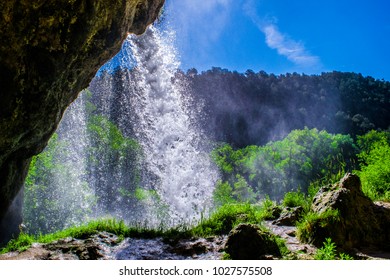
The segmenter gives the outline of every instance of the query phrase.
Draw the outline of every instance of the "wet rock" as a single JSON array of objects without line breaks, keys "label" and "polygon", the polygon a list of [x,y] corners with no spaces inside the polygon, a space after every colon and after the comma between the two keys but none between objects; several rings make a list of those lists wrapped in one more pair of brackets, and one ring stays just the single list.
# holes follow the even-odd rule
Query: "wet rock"
[{"label": "wet rock", "polygon": [[215,237],[206,239],[202,238],[175,240],[163,240],[163,238],[144,239],[138,238],[126,238],[119,246],[115,247],[111,253],[112,259],[123,260],[185,260],[192,259],[217,260],[222,257],[221,249],[224,242],[224,237]]},{"label": "wet rock", "polygon": [[303,207],[299,206],[297,207],[288,207],[284,208],[280,215],[278,219],[273,222],[273,223],[277,225],[288,226],[294,226],[301,216],[304,210]]},{"label": "wet rock", "polygon": [[48,1],[44,0],[26,1],[9,0],[0,2],[0,41],[5,43],[0,46],[0,101],[1,107],[0,116],[0,243],[9,240],[18,230],[18,226],[21,222],[21,206],[9,208],[20,191],[27,173],[31,157],[42,151],[56,128],[65,110],[82,89],[86,88],[97,71],[104,63],[118,52],[128,32],[139,34],[144,32],[145,28],[156,19],[165,0],[138,0],[124,1],[120,0],[70,1]]},{"label": "wet rock", "polygon": [[11,252],[0,256],[0,260],[15,260],[19,259],[28,260],[95,260],[110,259],[110,252],[113,246],[115,246],[120,240],[116,235],[106,232],[102,232],[85,239],[77,239],[69,237],[46,244],[35,243],[28,250],[21,252]]},{"label": "wet rock", "polygon": [[223,237],[213,237],[208,239],[202,238],[196,238],[188,240],[186,239],[178,241],[176,244],[171,244],[172,248],[170,251],[176,254],[186,256],[191,256],[192,258],[196,258],[200,255],[211,253],[217,254],[217,252],[222,251]]},{"label": "wet rock", "polygon": [[208,244],[203,241],[205,240],[194,240],[196,241],[189,242],[185,242],[181,241],[176,245],[174,247],[171,251],[177,254],[185,256],[193,256],[205,253],[208,251]]},{"label": "wet rock", "polygon": [[362,193],[360,179],[357,175],[348,173],[341,179],[339,183],[321,188],[313,200],[311,210],[318,214],[322,214],[329,210],[336,210],[340,213],[337,218],[325,223],[318,220],[313,226],[311,236],[308,241],[318,246],[322,246],[323,241],[328,237],[340,247],[346,249],[372,245],[389,248],[390,244],[390,209],[382,205],[374,203]]},{"label": "wet rock", "polygon": [[229,254],[232,259],[237,260],[248,260],[269,259],[271,255],[275,257],[280,257],[281,254],[274,237],[271,233],[265,231],[255,225],[249,224],[240,224],[229,233],[225,246],[225,251]]}]

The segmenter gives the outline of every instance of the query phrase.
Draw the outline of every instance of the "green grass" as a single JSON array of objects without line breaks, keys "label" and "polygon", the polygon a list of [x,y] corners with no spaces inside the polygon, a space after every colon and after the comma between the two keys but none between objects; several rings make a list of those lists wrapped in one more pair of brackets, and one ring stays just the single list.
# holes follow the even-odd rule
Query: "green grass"
[{"label": "green grass", "polygon": [[221,207],[211,215],[208,219],[204,219],[197,225],[191,228],[184,226],[180,226],[168,229],[162,226],[159,228],[149,228],[144,225],[138,225],[130,227],[126,225],[123,221],[118,221],[114,219],[104,219],[96,220],[80,226],[71,227],[54,233],[43,235],[39,235],[35,236],[24,233],[20,234],[18,238],[11,240],[5,247],[0,250],[0,254],[12,251],[23,251],[27,249],[34,243],[47,243],[67,237],[71,237],[81,239],[86,238],[98,232],[105,231],[112,233],[122,238],[127,237],[152,238],[161,237],[169,239],[188,238],[194,236],[203,237],[216,235],[227,234],[232,228],[240,223],[250,223],[259,224],[262,219],[263,211],[262,207],[246,203],[244,204],[227,204]]},{"label": "green grass", "polygon": [[18,238],[11,240],[4,248],[0,249],[0,255],[12,251],[23,251],[29,248],[34,243],[48,243],[68,237],[80,239],[86,238],[101,231],[106,231],[114,234],[121,238],[130,237],[155,238],[156,237],[167,237],[185,235],[185,232],[179,229],[171,229],[167,230],[161,229],[155,229],[139,226],[129,227],[122,221],[118,221],[114,219],[102,219],[91,221],[84,225],[71,227],[54,233],[42,235],[30,235],[25,233],[21,233]]},{"label": "green grass", "polygon": [[202,220],[199,224],[190,230],[193,236],[203,236],[203,237],[227,234],[229,233],[231,229],[241,223],[260,224],[263,219],[264,211],[263,207],[247,203],[238,203],[234,204],[232,203],[230,204],[226,204],[220,207],[207,219]]},{"label": "green grass", "polygon": [[303,193],[299,191],[295,191],[297,192],[287,192],[284,196],[282,203],[283,206],[286,207],[296,207],[300,206],[304,208],[304,209],[308,209],[309,206],[311,201],[308,201],[307,196]]},{"label": "green grass", "polygon": [[317,232],[319,228],[326,228],[329,223],[333,223],[340,220],[340,215],[338,210],[328,210],[320,214],[312,212],[308,212],[301,220],[301,221],[297,223],[297,236],[301,241],[308,242],[312,239],[313,233]]}]

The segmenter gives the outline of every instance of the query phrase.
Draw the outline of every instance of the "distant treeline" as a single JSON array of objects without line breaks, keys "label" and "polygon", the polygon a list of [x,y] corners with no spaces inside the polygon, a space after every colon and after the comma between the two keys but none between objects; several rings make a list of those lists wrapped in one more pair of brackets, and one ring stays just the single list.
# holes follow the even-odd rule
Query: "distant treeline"
[{"label": "distant treeline", "polygon": [[248,145],[262,145],[273,140],[280,140],[294,129],[315,128],[333,133],[349,134],[353,137],[363,134],[373,129],[378,130],[385,130],[389,128],[390,110],[390,83],[386,81],[363,76],[355,73],[331,72],[318,75],[309,75],[293,73],[278,76],[261,71],[257,73],[249,70],[244,73],[232,72],[218,67],[201,73],[194,69],[177,73],[175,82],[183,83],[183,94],[190,95],[192,106],[202,113],[201,126],[207,134],[217,141],[226,142],[236,147],[244,147]]}]

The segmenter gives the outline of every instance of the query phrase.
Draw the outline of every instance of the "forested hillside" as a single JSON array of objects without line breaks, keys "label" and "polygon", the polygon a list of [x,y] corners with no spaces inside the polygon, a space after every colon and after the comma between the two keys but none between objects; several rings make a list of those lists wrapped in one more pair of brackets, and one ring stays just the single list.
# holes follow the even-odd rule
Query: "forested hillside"
[{"label": "forested hillside", "polygon": [[215,140],[229,143],[236,147],[243,147],[254,144],[261,145],[273,140],[279,140],[295,129],[314,128],[332,133],[348,134],[353,137],[363,134],[373,129],[378,130],[385,130],[389,128],[390,110],[390,83],[383,80],[377,80],[371,77],[364,77],[360,74],[352,73],[333,72],[310,76],[296,73],[281,75],[268,74],[262,71],[256,73],[250,70],[243,74],[219,68],[213,68],[209,71],[198,73],[196,69],[189,70],[185,73],[181,72],[177,74],[177,82],[185,82],[187,91],[182,94],[191,94],[193,106],[199,108],[203,114],[202,127]]}]

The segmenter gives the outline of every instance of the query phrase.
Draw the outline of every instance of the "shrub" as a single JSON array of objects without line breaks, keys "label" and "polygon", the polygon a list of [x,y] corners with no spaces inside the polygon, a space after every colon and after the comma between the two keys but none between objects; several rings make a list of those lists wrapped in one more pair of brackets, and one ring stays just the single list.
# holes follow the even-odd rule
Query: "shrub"
[{"label": "shrub", "polygon": [[331,238],[326,238],[325,242],[323,242],[323,247],[319,248],[316,253],[314,257],[314,259],[319,260],[338,260],[336,259],[345,260],[353,260],[353,258],[347,254],[343,253],[337,254],[337,250],[336,246],[334,242],[332,242]]},{"label": "shrub", "polygon": [[325,239],[324,235],[328,235],[328,230],[329,226],[335,223],[340,220],[340,214],[338,210],[330,210],[330,209],[320,214],[312,212],[308,212],[302,217],[301,221],[297,223],[297,236],[301,241],[314,243],[314,244],[323,242]]},{"label": "shrub", "polygon": [[306,198],[305,194],[299,191],[295,191],[297,192],[287,192],[284,196],[282,203],[283,206],[288,207],[296,207],[301,206],[305,209],[308,208],[308,204],[309,204]]},{"label": "shrub", "polygon": [[209,218],[201,221],[198,225],[194,227],[191,231],[193,235],[202,236],[208,236],[225,234],[229,233],[232,228],[241,223],[251,223],[256,224],[260,223],[262,219],[261,213],[261,207],[259,206],[252,205],[248,203],[241,204],[226,204],[217,209]]},{"label": "shrub", "polygon": [[360,171],[355,171],[361,179],[363,192],[370,198],[373,200],[383,200],[390,201],[390,132],[382,132],[372,131],[362,136],[359,136],[357,142],[362,151],[358,155],[360,162]]}]

